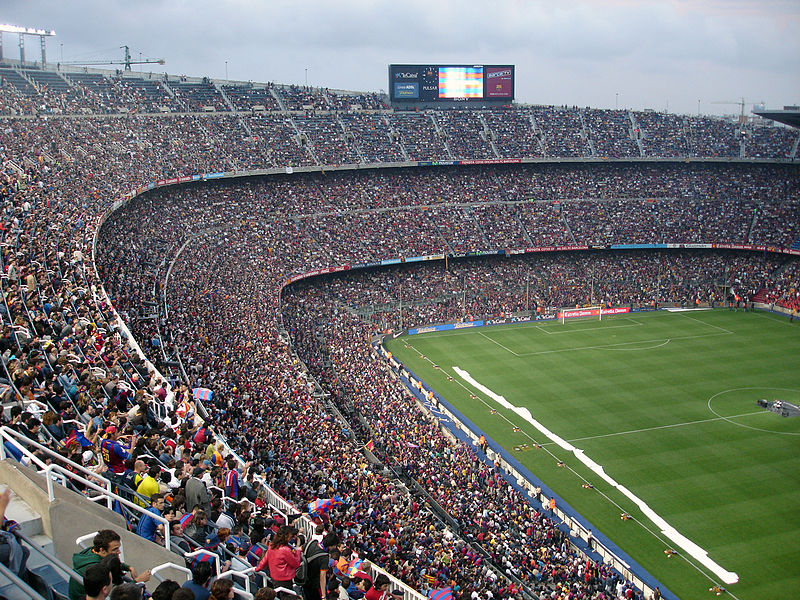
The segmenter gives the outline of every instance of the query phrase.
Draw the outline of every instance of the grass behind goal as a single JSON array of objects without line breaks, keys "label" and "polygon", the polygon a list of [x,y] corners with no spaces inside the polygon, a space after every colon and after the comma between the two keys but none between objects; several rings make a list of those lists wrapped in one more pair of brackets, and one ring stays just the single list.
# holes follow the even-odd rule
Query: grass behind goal
[{"label": "grass behind goal", "polygon": [[[800,405],[800,326],[768,313],[714,311],[673,313],[657,312],[559,322],[533,323],[417,335],[387,341],[387,348],[437,391],[663,583],[682,598],[712,597],[707,588],[718,581],[684,553],[668,559],[663,550],[674,547],[633,503],[525,421],[470,386],[453,371],[456,366],[516,406],[526,406],[538,422],[581,449],[619,483],[629,488],[674,528],[707,551],[714,562],[739,575],[739,583],[727,587],[735,598],[792,597],[800,585],[800,417],[785,418],[756,406],[757,399],[780,399]],[[630,513],[636,520],[620,521],[620,512]],[[595,489],[580,487],[587,480]],[[515,450],[525,443],[530,449]]]}]

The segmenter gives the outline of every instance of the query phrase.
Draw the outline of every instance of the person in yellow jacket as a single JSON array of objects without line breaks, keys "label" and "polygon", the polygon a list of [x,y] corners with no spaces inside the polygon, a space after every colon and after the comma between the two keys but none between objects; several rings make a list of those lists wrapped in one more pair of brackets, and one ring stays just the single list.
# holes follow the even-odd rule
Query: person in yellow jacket
[{"label": "person in yellow jacket", "polygon": [[157,479],[161,471],[160,467],[153,465],[148,470],[147,475],[141,481],[136,489],[137,493],[143,496],[147,499],[147,504],[138,498],[136,498],[136,503],[149,509],[150,499],[153,494],[159,493],[159,485]]}]

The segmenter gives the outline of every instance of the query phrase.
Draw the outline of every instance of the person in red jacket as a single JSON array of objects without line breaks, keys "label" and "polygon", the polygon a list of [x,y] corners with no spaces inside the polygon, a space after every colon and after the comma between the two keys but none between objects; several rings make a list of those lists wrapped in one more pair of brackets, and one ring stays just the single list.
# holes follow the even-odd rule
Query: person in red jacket
[{"label": "person in red jacket", "polygon": [[293,581],[297,569],[301,563],[301,547],[296,547],[298,531],[296,527],[285,525],[280,528],[270,544],[268,550],[259,562],[256,570],[261,571],[268,567],[269,575],[274,588],[282,587],[293,590]]}]

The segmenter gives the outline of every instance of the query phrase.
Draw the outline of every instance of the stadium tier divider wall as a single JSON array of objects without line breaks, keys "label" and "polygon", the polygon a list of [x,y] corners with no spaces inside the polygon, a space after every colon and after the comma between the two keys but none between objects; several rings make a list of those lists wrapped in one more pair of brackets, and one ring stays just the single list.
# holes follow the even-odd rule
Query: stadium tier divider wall
[{"label": "stadium tier divider wall", "polygon": [[[398,361],[377,340],[372,347],[390,366],[392,371],[415,398],[420,406],[435,417],[441,429],[472,447],[481,460],[490,466],[499,465],[499,472],[510,485],[529,499],[530,504],[538,510],[550,513],[549,502],[551,498],[556,500],[556,508],[550,515],[556,523],[561,522],[563,531],[569,534],[571,543],[584,557],[596,561],[604,561],[618,571],[625,578],[650,597],[658,586],[664,600],[680,600],[674,594],[613,542],[554,492],[547,485],[448,402],[412,371]],[[486,438],[488,449],[486,453],[479,450],[477,443],[482,434]],[[438,403],[437,409],[433,410],[432,401],[434,397]],[[590,530],[592,534],[593,546],[588,545]],[[541,491],[536,494],[536,487]]]}]

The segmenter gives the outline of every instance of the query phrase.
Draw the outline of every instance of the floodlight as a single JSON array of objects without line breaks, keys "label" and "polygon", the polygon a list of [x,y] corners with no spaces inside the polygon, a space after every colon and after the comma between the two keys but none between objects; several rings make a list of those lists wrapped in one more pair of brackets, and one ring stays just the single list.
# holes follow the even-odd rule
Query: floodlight
[{"label": "floodlight", "polygon": [[7,24],[0,24],[0,32],[43,36],[55,36],[57,33],[53,30],[49,30],[16,26]]}]

